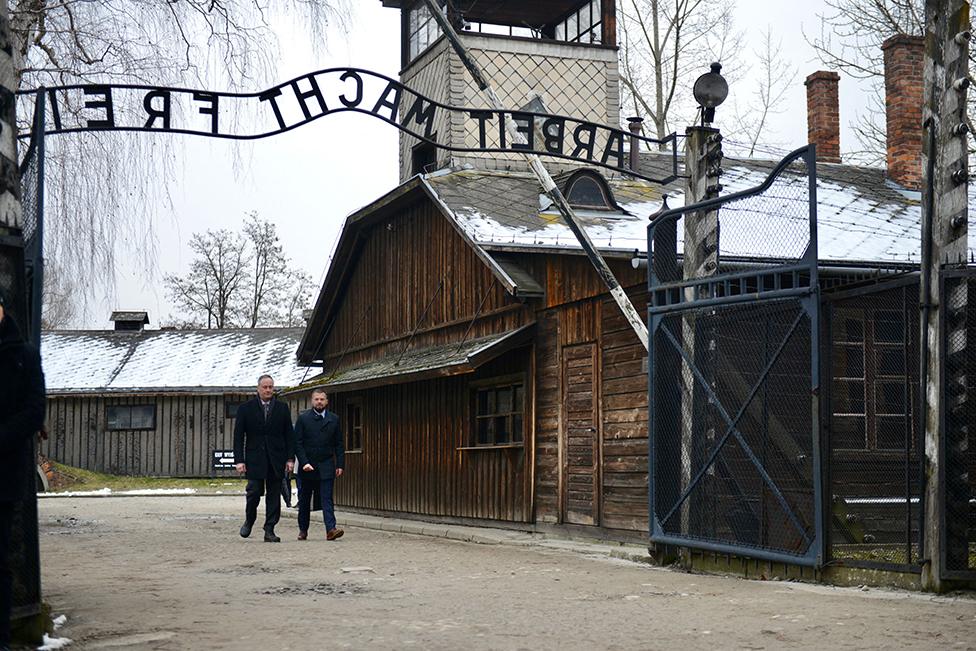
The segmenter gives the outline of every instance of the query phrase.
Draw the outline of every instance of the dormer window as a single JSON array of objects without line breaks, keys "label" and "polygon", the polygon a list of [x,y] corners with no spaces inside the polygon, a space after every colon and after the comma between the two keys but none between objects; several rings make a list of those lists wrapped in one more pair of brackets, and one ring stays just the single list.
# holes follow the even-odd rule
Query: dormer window
[{"label": "dormer window", "polygon": [[564,194],[571,206],[582,209],[615,211],[619,209],[606,182],[598,173],[588,170],[579,170],[570,176],[564,187]]}]

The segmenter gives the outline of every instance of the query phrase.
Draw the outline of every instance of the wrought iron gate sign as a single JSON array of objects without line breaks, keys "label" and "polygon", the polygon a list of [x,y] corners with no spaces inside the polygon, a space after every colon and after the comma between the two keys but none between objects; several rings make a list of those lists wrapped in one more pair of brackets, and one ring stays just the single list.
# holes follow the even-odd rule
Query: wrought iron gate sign
[{"label": "wrought iron gate sign", "polygon": [[[456,152],[529,153],[572,160],[619,171],[654,182],[667,183],[677,178],[677,136],[673,134],[661,140],[634,135],[620,129],[565,116],[529,111],[507,111],[454,107],[439,103],[384,75],[358,68],[330,68],[305,75],[257,93],[234,93],[139,85],[76,85],[21,91],[17,94],[27,96],[45,92],[49,103],[48,135],[89,131],[131,131],[176,133],[242,140],[254,140],[283,133],[329,115],[345,112],[364,113],[388,123],[424,142]],[[635,137],[646,148],[670,147],[673,165],[667,178],[652,178],[628,169],[624,143]],[[449,127],[460,126],[468,136],[463,145],[448,145],[438,140],[438,125]],[[512,142],[505,131],[507,121],[512,121],[528,143]]]},{"label": "wrought iron gate sign", "polygon": [[821,564],[823,541],[819,422],[819,302],[817,268],[815,156],[812,146],[798,150],[782,161],[759,187],[662,213],[649,226],[649,499],[650,539],[655,542],[805,565]]}]

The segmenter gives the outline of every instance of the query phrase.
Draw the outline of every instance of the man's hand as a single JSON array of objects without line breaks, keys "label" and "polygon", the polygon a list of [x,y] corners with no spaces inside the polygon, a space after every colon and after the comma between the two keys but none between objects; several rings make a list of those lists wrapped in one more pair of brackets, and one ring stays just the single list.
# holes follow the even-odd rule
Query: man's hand
[{"label": "man's hand", "polygon": [[288,460],[285,465],[285,469],[286,473],[290,473],[292,472],[294,467],[294,463],[292,460]]},{"label": "man's hand", "polygon": [[335,472],[335,476],[337,477],[341,477],[343,474],[343,469],[341,468],[337,468]]},{"label": "man's hand", "polygon": [[302,468],[303,471],[309,472],[313,470],[314,470],[314,468],[310,463],[306,463]]},{"label": "man's hand", "polygon": [[236,469],[238,473],[244,474],[246,471],[246,464],[242,463],[237,463],[239,464],[235,464],[235,469]]}]

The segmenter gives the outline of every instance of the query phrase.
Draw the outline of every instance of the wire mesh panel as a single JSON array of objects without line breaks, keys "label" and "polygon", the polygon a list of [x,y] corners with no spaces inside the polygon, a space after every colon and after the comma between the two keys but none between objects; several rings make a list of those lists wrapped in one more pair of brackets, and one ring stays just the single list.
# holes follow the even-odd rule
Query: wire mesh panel
[{"label": "wire mesh panel", "polygon": [[945,359],[943,385],[946,394],[944,398],[942,468],[940,475],[942,504],[943,564],[945,577],[976,580],[976,439],[976,404],[972,391],[976,386],[976,344],[976,315],[976,269],[972,267],[944,272],[941,297],[945,316],[942,348]]},{"label": "wire mesh panel", "polygon": [[815,538],[813,446],[809,380],[811,373],[810,320],[799,300],[745,303],[693,310],[666,316],[657,331],[662,367],[678,378],[680,400],[658,405],[655,421],[657,436],[655,452],[658,524],[665,535],[724,542],[803,556]]},{"label": "wire mesh panel", "polygon": [[819,562],[821,539],[818,391],[819,384],[816,228],[813,148],[803,148],[783,160],[761,187],[661,214],[649,227],[649,376],[650,508],[652,541],[812,565]]},{"label": "wire mesh panel", "polygon": [[826,440],[829,453],[828,555],[831,561],[847,565],[921,571],[923,434],[918,413],[920,358],[918,316],[918,277],[913,275],[902,279],[825,293]]},{"label": "wire mesh panel", "polygon": [[20,166],[22,198],[25,278],[27,290],[27,309],[21,322],[28,337],[36,347],[40,347],[41,315],[41,307],[43,287],[43,255],[44,127],[44,92],[38,92],[36,100],[33,134]]}]

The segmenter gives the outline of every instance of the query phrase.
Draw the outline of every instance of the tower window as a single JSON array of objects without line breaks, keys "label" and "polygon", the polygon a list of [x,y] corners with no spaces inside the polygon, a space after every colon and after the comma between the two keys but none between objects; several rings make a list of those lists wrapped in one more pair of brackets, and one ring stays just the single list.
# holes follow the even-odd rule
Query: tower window
[{"label": "tower window", "polygon": [[432,171],[436,169],[437,157],[437,150],[435,146],[429,143],[423,142],[413,147],[412,152],[412,160],[411,167],[413,175],[421,174]]},{"label": "tower window", "polygon": [[[412,6],[408,12],[406,29],[408,54],[407,62],[413,61],[441,36],[440,28],[427,6],[422,0]],[[440,0],[439,5],[445,7],[445,0]]]},{"label": "tower window", "polygon": [[555,26],[555,40],[588,44],[600,44],[602,40],[602,6],[600,0],[590,0],[592,1],[572,13],[564,20]]}]

